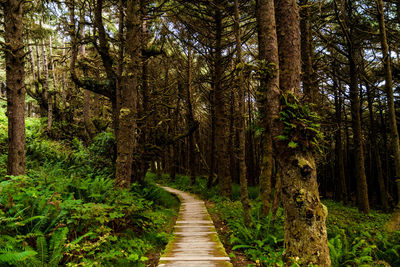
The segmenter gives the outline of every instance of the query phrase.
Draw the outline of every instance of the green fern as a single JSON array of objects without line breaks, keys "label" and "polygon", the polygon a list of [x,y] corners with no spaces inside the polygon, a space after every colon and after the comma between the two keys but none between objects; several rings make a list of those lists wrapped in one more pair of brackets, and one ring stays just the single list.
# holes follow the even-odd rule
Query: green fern
[{"label": "green fern", "polygon": [[20,251],[22,252],[12,251],[0,250],[0,265],[17,265],[17,264],[27,260],[28,259],[34,257],[38,253],[32,250]]},{"label": "green fern", "polygon": [[45,237],[41,232],[37,237],[36,241],[36,245],[37,257],[42,264],[41,264],[42,266],[47,262],[48,254],[47,242]]},{"label": "green fern", "polygon": [[64,248],[64,244],[66,243],[69,230],[67,227],[64,227],[59,229],[53,233],[50,242],[51,257],[49,261],[49,266],[58,266],[63,257]]}]

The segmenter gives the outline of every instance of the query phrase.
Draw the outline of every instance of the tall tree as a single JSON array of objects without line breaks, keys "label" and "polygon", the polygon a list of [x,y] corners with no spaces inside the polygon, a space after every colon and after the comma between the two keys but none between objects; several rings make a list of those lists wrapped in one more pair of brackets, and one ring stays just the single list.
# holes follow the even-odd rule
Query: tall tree
[{"label": "tall tree", "polygon": [[273,121],[279,113],[277,109],[279,106],[279,67],[278,48],[274,6],[274,2],[269,0],[258,0],[257,11],[257,16],[259,51],[259,59],[263,62],[261,66],[267,69],[268,75],[261,77],[260,85],[257,100],[261,116],[261,123],[264,129],[262,136],[262,151],[261,170],[259,178],[260,190],[260,196],[262,203],[262,211],[264,215],[267,214],[270,208],[271,181],[274,164],[273,131]]},{"label": "tall tree", "polygon": [[397,225],[397,230],[400,229],[400,148],[399,135],[398,131],[394,100],[392,74],[391,59],[389,51],[384,13],[383,0],[376,0],[377,6],[380,37],[381,48],[383,57],[382,61],[384,66],[385,74],[385,90],[387,97],[388,112],[390,131],[392,146],[394,157],[394,166],[395,182],[397,187],[397,191],[398,201],[396,206],[396,210],[388,224]]},{"label": "tall tree", "polygon": [[117,150],[116,173],[116,185],[123,187],[129,187],[131,182],[133,157],[136,140],[137,99],[138,73],[140,65],[140,59],[141,45],[140,41],[141,31],[140,3],[136,0],[127,0],[126,23],[126,41],[129,45],[126,48],[126,55],[129,59],[126,70],[127,74],[122,83],[121,98],[121,108],[119,114],[119,128],[117,138]]},{"label": "tall tree", "polygon": [[[279,168],[282,178],[282,200],[285,212],[284,226],[285,248],[284,262],[289,265],[295,260],[301,265],[309,265],[330,266],[330,262],[326,226],[327,209],[321,202],[319,198],[315,159],[310,147],[306,144],[293,146],[286,142],[277,142]],[[279,82],[281,91],[287,102],[291,98],[295,100],[295,95],[301,96],[300,87],[301,60],[299,14],[296,0],[277,0],[275,8],[276,13],[279,59]],[[302,142],[300,138],[306,138],[301,131],[301,127],[296,127],[289,137],[290,142]],[[284,126],[275,120],[276,128],[282,130]],[[287,107],[284,102],[280,108],[283,112]],[[281,95],[274,93],[276,103]],[[292,118],[292,123],[296,123],[296,118]]]},{"label": "tall tree", "polygon": [[313,57],[313,47],[312,30],[311,11],[311,7],[312,3],[308,0],[299,0],[300,14],[300,19],[301,41],[301,47],[302,69],[302,77],[303,89],[304,93],[311,102],[315,101],[318,93],[318,89],[314,82]]},{"label": "tall tree", "polygon": [[215,22],[215,55],[213,63],[213,86],[215,113],[215,140],[216,152],[217,174],[219,182],[219,191],[222,196],[230,197],[231,193],[231,179],[229,167],[229,162],[228,145],[229,135],[227,113],[227,93],[223,85],[223,43],[222,45],[223,39],[223,1],[215,1],[215,8],[213,13],[213,17]]},{"label": "tall tree", "polygon": [[351,105],[353,136],[355,160],[355,175],[357,183],[357,199],[359,209],[365,213],[369,213],[370,210],[368,194],[368,188],[365,168],[363,142],[363,137],[361,123],[359,87],[361,56],[361,40],[355,25],[357,18],[354,13],[355,9],[353,1],[341,0],[340,7],[335,0],[335,9],[336,15],[346,41],[346,56],[348,60],[349,68],[349,86]]},{"label": "tall tree", "polygon": [[5,40],[6,75],[7,97],[8,134],[8,149],[7,172],[10,175],[21,175],[25,174],[25,122],[24,118],[25,106],[25,78],[24,61],[25,55],[23,39],[23,29],[24,25],[23,20],[23,1],[17,0],[4,0],[0,2],[3,6],[4,10]]},{"label": "tall tree", "polygon": [[244,215],[244,219],[247,225],[251,223],[251,218],[249,213],[251,208],[250,203],[248,196],[247,179],[246,174],[247,174],[245,158],[245,142],[246,138],[245,127],[245,119],[244,117],[246,113],[245,104],[245,92],[244,83],[243,70],[240,69],[240,65],[243,64],[242,55],[242,45],[240,23],[239,5],[238,0],[235,0],[235,16],[234,14],[235,21],[234,23],[235,27],[237,66],[239,69],[237,75],[237,96],[238,106],[236,111],[237,129],[239,133],[238,137],[237,154],[237,158],[239,162],[239,176],[241,196],[241,202],[243,207]]}]

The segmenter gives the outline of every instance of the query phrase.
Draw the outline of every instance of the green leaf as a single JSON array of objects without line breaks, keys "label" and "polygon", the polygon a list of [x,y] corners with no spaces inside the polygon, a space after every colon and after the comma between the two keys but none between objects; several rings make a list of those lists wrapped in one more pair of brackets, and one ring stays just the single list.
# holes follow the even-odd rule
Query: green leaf
[{"label": "green leaf", "polygon": [[298,145],[299,144],[293,141],[291,141],[288,143],[288,147],[290,148],[294,148],[293,149],[297,147]]},{"label": "green leaf", "polygon": [[290,139],[286,136],[282,135],[279,135],[275,138],[279,139],[277,140],[286,141]]}]

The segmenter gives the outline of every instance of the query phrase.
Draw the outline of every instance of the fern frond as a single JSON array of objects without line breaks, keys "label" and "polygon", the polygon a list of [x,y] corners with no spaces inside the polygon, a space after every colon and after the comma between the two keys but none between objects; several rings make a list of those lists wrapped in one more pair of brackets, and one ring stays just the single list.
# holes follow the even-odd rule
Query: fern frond
[{"label": "fern frond", "polygon": [[49,266],[58,266],[63,257],[64,247],[64,245],[67,239],[67,237],[69,230],[67,227],[63,227],[54,232],[50,241],[50,248],[52,252],[51,257],[49,261]]},{"label": "fern frond", "polygon": [[8,251],[0,250],[0,265],[6,264],[13,265],[26,260],[29,258],[34,257],[37,253],[36,251],[30,250],[20,252],[14,251]]},{"label": "fern frond", "polygon": [[38,235],[36,241],[36,250],[38,254],[37,257],[40,261],[42,266],[47,262],[48,255],[47,242],[45,237],[42,233],[41,235]]}]

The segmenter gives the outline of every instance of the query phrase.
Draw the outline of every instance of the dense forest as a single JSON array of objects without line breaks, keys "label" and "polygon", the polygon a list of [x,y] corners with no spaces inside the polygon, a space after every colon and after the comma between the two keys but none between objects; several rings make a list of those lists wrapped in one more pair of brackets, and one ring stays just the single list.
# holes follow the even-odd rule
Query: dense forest
[{"label": "dense forest", "polygon": [[400,98],[400,0],[197,0],[0,0],[0,48],[0,266],[157,266],[160,255],[174,235],[173,230],[181,201],[173,194],[161,188],[160,184],[192,193],[204,200],[233,266],[400,266],[400,149],[399,132]]}]

